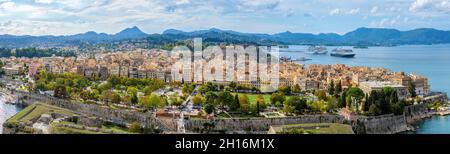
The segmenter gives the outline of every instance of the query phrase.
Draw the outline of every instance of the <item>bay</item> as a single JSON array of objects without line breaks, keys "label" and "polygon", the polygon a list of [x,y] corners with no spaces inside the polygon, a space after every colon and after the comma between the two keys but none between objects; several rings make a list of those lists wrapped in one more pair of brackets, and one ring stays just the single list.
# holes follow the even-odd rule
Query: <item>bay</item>
[{"label": "bay", "polygon": [[17,113],[21,110],[22,110],[22,108],[16,105],[8,104],[5,103],[3,99],[0,99],[0,134],[2,134],[3,128],[3,123],[8,119]]},{"label": "bay", "polygon": [[[349,58],[333,57],[328,54],[326,55],[312,55],[303,52],[307,50],[308,46],[290,46],[287,50],[290,52],[281,52],[279,56],[286,57],[290,57],[295,59],[305,57],[313,60],[304,62],[300,62],[306,65],[315,64],[345,64],[351,66],[359,66],[380,67],[387,68],[393,71],[402,71],[406,73],[414,73],[428,77],[432,91],[437,91],[450,93],[450,44],[443,44],[439,45],[413,45],[390,47],[370,47],[367,49],[353,49],[353,47],[342,47],[348,49],[352,49],[356,54],[356,58]],[[424,120],[416,124],[417,130],[414,132],[408,132],[414,134],[450,134],[450,116],[433,116],[432,118]],[[338,47],[333,47],[327,46],[329,52]]]},{"label": "bay", "polygon": [[[291,52],[281,52],[280,56],[284,57],[299,58],[305,57],[313,60],[302,62],[307,65],[312,64],[345,64],[351,66],[359,66],[380,67],[387,68],[393,71],[402,71],[406,73],[414,73],[425,76],[429,78],[429,83],[433,91],[438,91],[450,93],[450,44],[443,44],[441,45],[414,45],[390,47],[369,47],[369,49],[353,49],[356,54],[356,58],[351,58],[333,57],[328,54],[326,55],[313,55],[302,52],[307,50],[308,46],[290,46],[288,50]],[[331,47],[327,46],[329,52],[338,47]],[[346,49],[351,49],[354,47],[342,47]]]}]

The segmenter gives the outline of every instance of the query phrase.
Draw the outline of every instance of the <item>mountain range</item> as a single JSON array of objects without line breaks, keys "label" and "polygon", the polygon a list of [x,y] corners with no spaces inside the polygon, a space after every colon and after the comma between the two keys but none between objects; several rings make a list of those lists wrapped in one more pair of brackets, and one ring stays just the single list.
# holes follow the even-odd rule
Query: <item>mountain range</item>
[{"label": "mountain range", "polygon": [[446,31],[428,28],[423,28],[406,31],[402,31],[394,29],[376,28],[360,28],[345,34],[341,35],[334,33],[322,33],[318,34],[304,33],[293,33],[289,31],[275,34],[244,33],[230,30],[223,30],[215,28],[207,30],[201,30],[189,32],[173,29],[169,29],[160,34],[146,34],[135,26],[123,30],[115,34],[98,33],[92,31],[80,34],[61,36],[35,36],[25,35],[21,36],[11,35],[0,35],[0,47],[12,48],[23,47],[49,47],[73,45],[103,43],[112,43],[125,40],[146,40],[150,43],[160,44],[185,40],[193,38],[203,38],[203,42],[211,43],[246,44],[264,45],[293,44],[316,45],[353,45],[376,46],[384,46],[413,44],[437,44],[450,43],[450,31]]}]

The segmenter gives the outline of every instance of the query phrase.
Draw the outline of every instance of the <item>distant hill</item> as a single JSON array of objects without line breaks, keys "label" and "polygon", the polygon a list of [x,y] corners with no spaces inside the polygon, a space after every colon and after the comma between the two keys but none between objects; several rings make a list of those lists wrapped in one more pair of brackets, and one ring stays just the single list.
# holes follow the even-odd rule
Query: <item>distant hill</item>
[{"label": "distant hill", "polygon": [[85,43],[89,44],[102,43],[111,43],[123,40],[147,40],[147,42],[154,44],[161,44],[194,38],[203,38],[203,42],[215,43],[269,45],[284,44],[327,45],[356,45],[379,46],[385,46],[411,44],[435,44],[450,43],[450,31],[445,31],[428,28],[424,28],[405,31],[400,31],[395,29],[373,28],[359,28],[354,31],[341,35],[333,33],[323,33],[319,34],[284,32],[271,35],[269,34],[245,33],[229,30],[223,30],[215,28],[205,30],[201,30],[189,32],[173,29],[169,29],[160,34],[149,34],[144,33],[137,26],[125,29],[115,34],[96,33],[92,31],[80,34],[64,36],[32,36],[26,35],[22,36],[6,35],[0,35],[0,47],[14,48],[19,47],[54,46],[79,45]]},{"label": "distant hill", "polygon": [[21,47],[27,47],[48,46],[59,46],[74,45],[78,45],[84,43],[92,44],[93,43],[107,42],[111,42],[123,40],[128,39],[142,39],[148,37],[149,35],[143,32],[137,27],[134,27],[125,29],[118,33],[114,34],[99,33],[91,31],[85,33],[65,36],[32,36],[26,35],[22,36],[6,35],[0,35],[0,47],[14,48]]}]

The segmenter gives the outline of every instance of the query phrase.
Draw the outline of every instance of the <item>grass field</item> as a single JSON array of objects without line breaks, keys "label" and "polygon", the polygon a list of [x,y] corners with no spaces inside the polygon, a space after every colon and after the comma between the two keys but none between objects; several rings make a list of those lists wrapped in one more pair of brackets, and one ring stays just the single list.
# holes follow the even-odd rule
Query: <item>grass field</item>
[{"label": "grass field", "polygon": [[[256,99],[259,94],[245,94],[245,95],[247,95],[249,99],[249,101],[251,105],[255,105],[256,103]],[[269,105],[270,103],[270,99],[271,95],[269,94],[262,94],[266,104]],[[292,96],[286,96],[286,100],[290,98]],[[244,94],[245,93],[238,93],[240,95],[244,95]],[[236,93],[233,93],[234,96]]]},{"label": "grass field", "polygon": [[[40,103],[36,103],[27,107],[9,119],[8,118],[7,123],[20,123],[24,124],[32,120],[40,117],[41,115],[54,113],[71,116],[78,115],[72,111],[54,106],[46,104]],[[109,133],[122,134],[128,134],[128,129],[126,128],[113,125],[103,125],[98,131],[94,131],[83,129],[78,129],[85,127],[72,122],[62,121],[59,123],[54,123],[56,122],[51,123],[52,129],[52,133],[59,134],[104,134],[105,132]],[[67,126],[77,126],[75,127],[65,127]]]},{"label": "grass field", "polygon": [[354,134],[354,133],[351,126],[349,125],[340,124],[334,123],[311,123],[307,124],[301,124],[285,125],[281,126],[285,132],[284,133],[290,133],[297,134],[295,133],[302,134],[304,133],[309,134]]},{"label": "grass field", "polygon": [[[93,131],[84,129],[80,129],[72,127],[65,127],[64,125],[68,125],[80,127],[82,127],[82,125],[78,125],[74,123],[70,122],[62,122],[60,123],[52,123],[52,127],[53,133],[58,134],[104,134],[108,133],[121,134],[129,134],[128,129],[123,127],[115,126],[110,125],[112,126],[103,125],[99,130],[100,131]],[[60,124],[65,124],[63,125]]]},{"label": "grass field", "polygon": [[36,103],[27,107],[23,110],[18,113],[9,119],[8,120],[7,122],[13,122],[11,123],[18,122],[23,122],[25,123],[31,120],[39,117],[43,114],[58,113],[58,114],[69,115],[75,115],[77,114],[69,110],[45,104],[40,103]]}]

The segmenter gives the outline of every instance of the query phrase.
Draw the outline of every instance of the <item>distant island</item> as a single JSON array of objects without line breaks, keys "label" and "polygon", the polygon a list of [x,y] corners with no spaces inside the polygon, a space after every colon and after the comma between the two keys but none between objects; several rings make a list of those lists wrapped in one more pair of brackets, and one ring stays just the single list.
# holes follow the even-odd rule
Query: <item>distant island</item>
[{"label": "distant island", "polygon": [[411,44],[418,45],[441,44],[450,43],[450,31],[446,31],[428,28],[423,28],[406,31],[402,31],[394,29],[376,28],[359,28],[354,31],[341,35],[334,33],[321,33],[319,34],[286,32],[274,34],[245,33],[229,30],[223,30],[214,28],[207,30],[202,30],[187,32],[174,29],[169,29],[160,34],[148,34],[141,31],[138,27],[134,27],[125,29],[118,33],[114,34],[97,33],[92,31],[80,34],[63,36],[32,36],[26,35],[22,36],[8,35],[0,35],[0,47],[7,48],[40,47],[52,47],[89,45],[103,43],[114,43],[126,41],[141,42],[153,45],[163,45],[169,43],[174,43],[193,38],[202,38],[205,43],[219,44],[223,43],[232,44],[271,45],[313,45],[352,46],[365,47],[372,46],[386,46],[407,45]]}]

